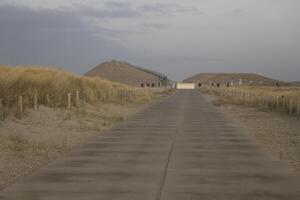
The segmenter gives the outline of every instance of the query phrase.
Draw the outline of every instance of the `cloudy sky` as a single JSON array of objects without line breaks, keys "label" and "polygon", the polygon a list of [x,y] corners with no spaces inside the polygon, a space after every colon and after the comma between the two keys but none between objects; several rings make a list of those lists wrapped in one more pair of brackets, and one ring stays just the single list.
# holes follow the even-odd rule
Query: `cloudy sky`
[{"label": "cloudy sky", "polygon": [[0,0],[0,63],[13,65],[20,64],[50,65],[59,67],[79,73],[83,73],[105,60],[115,59],[124,60],[136,65],[146,67],[166,74],[173,79],[180,80],[200,72],[254,72],[284,80],[300,80],[300,0],[294,0]]}]

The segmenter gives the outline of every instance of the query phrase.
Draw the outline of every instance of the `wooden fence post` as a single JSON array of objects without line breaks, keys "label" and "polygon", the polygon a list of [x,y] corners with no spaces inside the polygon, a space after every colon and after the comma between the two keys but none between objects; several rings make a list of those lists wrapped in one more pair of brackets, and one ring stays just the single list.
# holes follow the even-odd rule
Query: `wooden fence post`
[{"label": "wooden fence post", "polygon": [[23,97],[21,96],[19,96],[19,108],[20,118],[23,118]]},{"label": "wooden fence post", "polygon": [[293,101],[294,100],[290,99],[289,112],[290,115],[294,114],[293,113]]},{"label": "wooden fence post", "polygon": [[80,102],[79,101],[79,91],[77,89],[76,94],[76,107],[79,107]]},{"label": "wooden fence post", "polygon": [[83,94],[83,98],[82,101],[83,99],[83,104],[86,104],[86,92],[84,90],[83,92],[82,96]]},{"label": "wooden fence post", "polygon": [[282,110],[285,111],[285,107],[286,101],[284,96],[282,99]]},{"label": "wooden fence post", "polygon": [[299,118],[300,114],[300,98],[298,99],[297,108],[297,115]]},{"label": "wooden fence post", "polygon": [[38,109],[38,99],[37,94],[34,94],[34,100],[33,98],[34,102],[34,110],[37,111]]},{"label": "wooden fence post", "polygon": [[48,93],[46,96],[46,102],[47,106],[50,106],[50,97]]},{"label": "wooden fence post", "polygon": [[111,90],[109,88],[108,92],[107,96],[108,94],[108,101],[112,100],[111,99]]},{"label": "wooden fence post", "polygon": [[61,105],[61,96],[58,96],[57,99],[56,108],[60,107]]},{"label": "wooden fence post", "polygon": [[112,97],[113,102],[115,99],[115,91],[113,90],[111,91]]},{"label": "wooden fence post", "polygon": [[68,93],[68,98],[67,105],[67,109],[70,110],[71,108],[71,93]]},{"label": "wooden fence post", "polygon": [[0,99],[0,120],[4,120],[4,109],[2,99]]}]

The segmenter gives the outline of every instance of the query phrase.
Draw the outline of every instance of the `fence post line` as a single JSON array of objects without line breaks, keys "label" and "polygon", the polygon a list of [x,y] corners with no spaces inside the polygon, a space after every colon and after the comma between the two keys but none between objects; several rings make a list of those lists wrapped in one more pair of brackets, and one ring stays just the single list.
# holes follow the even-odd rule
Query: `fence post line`
[{"label": "fence post line", "polygon": [[61,106],[61,96],[58,96],[57,101],[58,101],[56,105],[57,108]]},{"label": "fence post line", "polygon": [[23,97],[21,96],[19,96],[19,108],[20,118],[23,118]]},{"label": "fence post line", "polygon": [[67,108],[69,111],[71,108],[71,93],[68,93],[68,97]]},{"label": "fence post line", "polygon": [[48,93],[46,96],[46,102],[47,106],[50,106],[50,97]]},{"label": "fence post line", "polygon": [[300,98],[298,99],[297,108],[297,115],[299,118],[300,114]]},{"label": "fence post line", "polygon": [[2,99],[0,99],[0,120],[4,120],[4,109]]},{"label": "fence post line", "polygon": [[77,89],[76,94],[76,107],[79,107],[79,102],[80,104],[79,99],[79,91]]},{"label": "fence post line", "polygon": [[38,109],[38,97],[36,93],[34,95],[34,100],[33,98],[34,102],[34,110],[37,111]]},{"label": "fence post line", "polygon": [[90,96],[91,98],[90,97],[92,104],[95,100],[94,90],[91,90]]},{"label": "fence post line", "polygon": [[270,106],[272,110],[273,110],[275,106],[273,105],[275,105],[275,101],[273,96],[270,96]]},{"label": "fence post line", "polygon": [[83,99],[81,100],[83,100],[83,104],[87,103],[86,102],[86,95],[84,90],[82,94],[83,95]]},{"label": "fence post line", "polygon": [[101,96],[99,91],[97,91],[97,102],[98,104],[101,100]]},{"label": "fence post line", "polygon": [[289,109],[289,114],[292,115],[293,113],[293,100],[291,98],[290,100],[289,104],[290,102]]}]

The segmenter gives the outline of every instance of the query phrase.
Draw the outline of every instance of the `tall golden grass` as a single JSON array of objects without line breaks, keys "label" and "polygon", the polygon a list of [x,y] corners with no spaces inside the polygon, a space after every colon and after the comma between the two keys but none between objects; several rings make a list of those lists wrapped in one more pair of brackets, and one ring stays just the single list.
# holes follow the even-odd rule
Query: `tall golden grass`
[{"label": "tall golden grass", "polygon": [[246,86],[242,87],[204,87],[203,90],[204,92],[217,95],[226,98],[228,103],[243,104],[256,107],[263,107],[268,108],[275,111],[288,113],[291,115],[300,115],[300,87],[280,87],[264,86],[266,87],[258,86]]},{"label": "tall golden grass", "polygon": [[0,99],[2,99],[2,103],[6,108],[16,104],[19,96],[23,96],[25,106],[32,106],[34,95],[38,95],[38,103],[50,106],[62,107],[67,105],[67,94],[72,93],[72,103],[74,103],[74,97],[77,91],[79,92],[81,100],[85,100],[90,104],[94,104],[98,102],[125,103],[128,102],[145,102],[151,100],[154,96],[154,92],[150,90],[135,88],[101,79],[81,76],[64,71],[48,67],[31,67],[21,66],[11,67],[2,65],[0,68]]}]

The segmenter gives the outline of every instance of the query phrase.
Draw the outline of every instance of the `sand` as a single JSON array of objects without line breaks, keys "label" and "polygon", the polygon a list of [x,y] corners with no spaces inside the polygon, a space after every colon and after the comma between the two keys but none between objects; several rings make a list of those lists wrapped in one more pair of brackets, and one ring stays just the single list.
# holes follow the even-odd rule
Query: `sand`
[{"label": "sand", "polygon": [[291,117],[287,115],[274,112],[267,110],[263,110],[255,108],[239,105],[224,104],[224,101],[219,101],[219,97],[209,95],[205,95],[206,99],[214,104],[221,112],[229,117],[242,127],[246,132],[250,134],[264,147],[272,154],[280,159],[288,162],[295,173],[300,174],[300,119],[295,117]]},{"label": "sand", "polygon": [[146,105],[103,105],[105,104],[94,107],[89,106],[79,109],[75,109],[71,111],[67,111],[62,109],[55,109],[43,106],[39,107],[38,111],[27,110],[24,119],[19,120],[12,116],[8,117],[5,121],[0,121],[0,190],[29,173],[38,169],[44,165],[68,152],[72,149],[86,143],[98,134],[103,130],[109,128],[114,124],[125,119],[144,108]]}]

